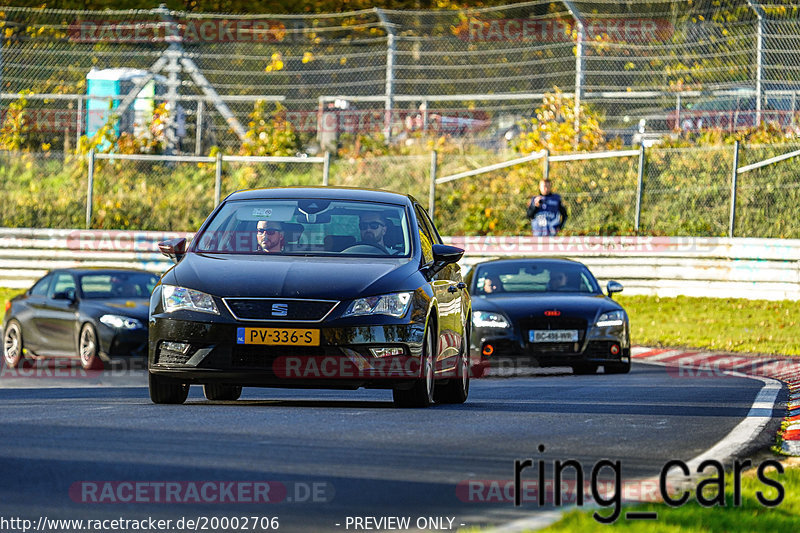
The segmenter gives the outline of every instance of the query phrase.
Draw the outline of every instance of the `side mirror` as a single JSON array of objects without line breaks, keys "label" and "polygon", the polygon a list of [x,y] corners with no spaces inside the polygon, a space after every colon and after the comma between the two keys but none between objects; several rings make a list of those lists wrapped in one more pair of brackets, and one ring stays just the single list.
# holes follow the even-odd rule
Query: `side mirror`
[{"label": "side mirror", "polygon": [[158,247],[161,253],[171,259],[176,264],[182,259],[186,252],[186,238],[175,238],[177,239],[172,239],[158,243]]},{"label": "side mirror", "polygon": [[622,292],[623,290],[623,286],[621,283],[612,280],[608,282],[607,287],[607,292],[609,296],[610,298],[612,294]]},{"label": "side mirror", "polygon": [[452,246],[439,244],[434,244],[432,247],[432,252],[434,260],[431,270],[434,273],[441,270],[446,266],[458,262],[462,257],[464,253],[464,250],[460,248]]}]

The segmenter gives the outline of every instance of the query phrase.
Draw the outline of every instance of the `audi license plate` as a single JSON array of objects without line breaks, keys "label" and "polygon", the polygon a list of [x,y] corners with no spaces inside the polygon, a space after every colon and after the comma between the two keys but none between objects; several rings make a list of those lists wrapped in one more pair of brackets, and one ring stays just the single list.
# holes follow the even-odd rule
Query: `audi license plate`
[{"label": "audi license plate", "polygon": [[529,330],[529,342],[537,343],[538,342],[578,342],[578,330]]},{"label": "audi license plate", "polygon": [[274,345],[287,345],[316,346],[320,346],[320,331],[316,329],[267,328],[237,328],[237,344]]}]

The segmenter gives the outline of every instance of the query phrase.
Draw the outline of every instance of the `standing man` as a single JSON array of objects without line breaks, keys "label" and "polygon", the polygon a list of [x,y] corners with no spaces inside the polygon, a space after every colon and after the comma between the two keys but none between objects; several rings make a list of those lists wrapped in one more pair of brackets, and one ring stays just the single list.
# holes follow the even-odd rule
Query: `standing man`
[{"label": "standing man", "polygon": [[533,236],[555,236],[562,228],[568,217],[567,211],[562,202],[561,196],[552,192],[552,182],[548,179],[542,179],[539,183],[540,195],[533,197],[528,204],[527,212],[527,216],[531,221]]},{"label": "standing man", "polygon": [[267,253],[277,253],[284,251],[285,241],[283,228],[280,222],[268,221],[262,220],[257,223],[257,240],[259,251]]}]

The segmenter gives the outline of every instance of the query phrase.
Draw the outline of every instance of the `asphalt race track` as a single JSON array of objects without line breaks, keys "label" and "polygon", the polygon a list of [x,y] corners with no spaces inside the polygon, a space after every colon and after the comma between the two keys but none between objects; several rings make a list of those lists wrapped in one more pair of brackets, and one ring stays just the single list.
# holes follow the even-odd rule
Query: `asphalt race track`
[{"label": "asphalt race track", "polygon": [[[390,391],[351,391],[246,389],[240,402],[207,403],[199,387],[193,387],[186,406],[156,406],[150,402],[143,372],[101,379],[22,377],[1,377],[0,517],[16,516],[38,521],[40,517],[71,519],[241,517],[279,517],[279,531],[354,531],[354,517],[410,517],[413,530],[419,517],[441,519],[420,523],[436,530],[510,522],[554,507],[527,500],[517,508],[481,489],[466,490],[469,480],[514,480],[514,459],[580,461],[587,474],[600,459],[620,460],[623,481],[657,476],[668,459],[690,460],[723,439],[747,414],[763,383],[742,377],[696,378],[676,376],[663,367],[635,364],[630,375],[573,376],[569,373],[474,380],[467,405],[405,410],[392,407]],[[183,482],[182,487],[210,482],[270,482],[271,503],[249,503],[250,492],[235,502],[203,503],[183,492],[181,502],[153,503],[154,496],[133,496],[130,487],[162,482]],[[536,470],[523,471],[523,479],[535,480]],[[101,503],[91,501],[108,489]]]}]

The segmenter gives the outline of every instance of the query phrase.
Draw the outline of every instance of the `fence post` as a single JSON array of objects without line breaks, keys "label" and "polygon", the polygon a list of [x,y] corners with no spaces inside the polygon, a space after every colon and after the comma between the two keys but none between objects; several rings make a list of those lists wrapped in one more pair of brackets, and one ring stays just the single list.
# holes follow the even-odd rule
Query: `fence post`
[{"label": "fence post", "polygon": [[198,98],[197,102],[196,119],[196,128],[195,151],[195,155],[199,156],[202,152],[202,141],[204,113],[204,100]]},{"label": "fence post", "polygon": [[83,97],[79,96],[77,99],[77,107],[76,130],[76,137],[75,154],[80,154],[80,141],[82,132],[83,114]]},{"label": "fence post", "polygon": [[396,46],[395,40],[396,38],[394,26],[387,18],[382,9],[376,7],[374,9],[379,20],[384,27],[387,33],[387,48],[386,63],[385,86],[385,102],[384,131],[385,141],[388,145],[391,140],[391,131],[394,90],[394,69]]},{"label": "fence post", "polygon": [[216,156],[215,177],[215,207],[218,206],[221,200],[221,187],[222,169],[223,157],[221,152],[217,152]]},{"label": "fence post", "polygon": [[736,206],[737,190],[739,151],[739,141],[735,141],[734,143],[733,164],[731,182],[731,197],[730,216],[728,237],[733,238],[735,226]]},{"label": "fence post", "polygon": [[547,148],[544,151],[543,161],[542,178],[544,180],[549,180],[550,169],[550,165],[549,160],[550,152]]},{"label": "fence post", "polygon": [[323,170],[323,175],[322,186],[329,186],[330,163],[330,159],[331,155],[329,151],[324,151]]},{"label": "fence post", "polygon": [[755,13],[757,18],[756,37],[756,126],[760,126],[762,121],[763,84],[763,39],[765,14],[762,8],[757,1],[747,0],[747,4]]},{"label": "fence post", "polygon": [[563,3],[574,20],[576,24],[577,33],[576,50],[575,79],[574,125],[575,133],[575,147],[578,147],[580,140],[580,108],[582,96],[582,91],[584,83],[584,57],[583,46],[585,34],[585,28],[582,15],[572,1],[568,0],[563,0]]},{"label": "fence post", "polygon": [[640,147],[637,192],[635,217],[635,233],[638,235],[640,227],[641,207],[642,202],[643,184],[644,170],[646,162],[645,155],[645,145],[641,143]]},{"label": "fence post", "polygon": [[682,94],[678,93],[676,99],[676,123],[673,129],[678,129],[676,130],[682,131],[681,116],[680,118],[681,110],[681,95]]},{"label": "fence post", "polygon": [[93,187],[95,167],[95,151],[93,147],[89,152],[88,175],[86,210],[86,219],[85,223],[86,229],[90,229],[92,217],[93,195]]},{"label": "fence post", "polygon": [[438,154],[436,150],[431,151],[430,172],[429,202],[428,212],[431,219],[433,220],[434,216],[436,187],[437,163]]}]

